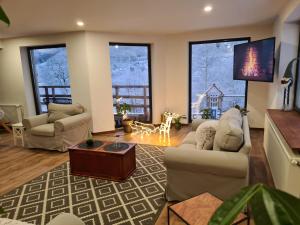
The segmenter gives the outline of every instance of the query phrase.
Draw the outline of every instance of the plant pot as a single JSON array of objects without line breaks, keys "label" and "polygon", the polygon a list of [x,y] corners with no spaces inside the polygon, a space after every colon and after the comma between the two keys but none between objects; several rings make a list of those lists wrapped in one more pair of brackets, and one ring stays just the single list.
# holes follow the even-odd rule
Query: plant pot
[{"label": "plant pot", "polygon": [[122,123],[124,130],[125,133],[131,133],[132,131],[132,129],[130,125],[133,123],[133,120],[123,120]]},{"label": "plant pot", "polygon": [[182,126],[182,124],[180,123],[175,123],[174,126],[176,130],[180,130]]},{"label": "plant pot", "polygon": [[94,144],[94,140],[92,139],[87,139],[86,141],[86,145],[90,147],[92,147]]}]

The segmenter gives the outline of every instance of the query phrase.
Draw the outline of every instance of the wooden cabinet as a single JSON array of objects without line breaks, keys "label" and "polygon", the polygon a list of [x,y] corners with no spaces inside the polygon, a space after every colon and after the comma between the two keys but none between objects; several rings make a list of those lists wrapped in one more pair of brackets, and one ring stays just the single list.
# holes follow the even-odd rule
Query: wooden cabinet
[{"label": "wooden cabinet", "polygon": [[296,197],[300,197],[300,154],[299,150],[300,138],[300,129],[299,132],[296,130],[300,128],[300,115],[296,112],[284,112],[280,110],[268,110],[265,117],[264,143],[264,147],[267,158],[269,163],[276,188],[280,189],[296,196]]}]

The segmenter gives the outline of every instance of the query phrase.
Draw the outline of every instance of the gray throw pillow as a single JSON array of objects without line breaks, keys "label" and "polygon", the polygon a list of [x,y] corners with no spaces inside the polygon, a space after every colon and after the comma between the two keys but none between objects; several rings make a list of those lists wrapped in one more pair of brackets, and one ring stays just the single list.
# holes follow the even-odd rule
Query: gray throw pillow
[{"label": "gray throw pillow", "polygon": [[53,123],[58,120],[68,117],[69,117],[71,116],[63,112],[57,111],[51,111],[53,112],[49,112],[48,115],[48,123]]},{"label": "gray throw pillow", "polygon": [[243,143],[243,131],[242,129],[239,121],[235,119],[231,118],[227,119],[220,120],[219,124],[217,128],[215,138],[213,150],[231,151],[234,152],[240,151],[239,150]]},{"label": "gray throw pillow", "polygon": [[201,124],[200,124],[196,131],[195,138],[196,136],[197,150],[211,150],[213,149],[213,145],[216,132],[216,128],[218,124],[218,121],[212,120],[204,122]]}]

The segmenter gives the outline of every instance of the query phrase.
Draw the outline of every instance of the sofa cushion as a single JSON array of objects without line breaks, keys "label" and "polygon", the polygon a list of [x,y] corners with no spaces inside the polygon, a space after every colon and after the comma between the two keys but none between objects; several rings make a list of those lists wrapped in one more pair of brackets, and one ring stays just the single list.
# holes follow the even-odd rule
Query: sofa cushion
[{"label": "sofa cushion", "polygon": [[209,120],[211,121],[202,122],[204,123],[200,124],[196,131],[195,137],[196,139],[197,150],[212,150],[217,126],[218,126],[218,121],[214,120]]},{"label": "sofa cushion", "polygon": [[53,123],[58,120],[68,117],[69,117],[71,116],[63,112],[59,111],[53,111],[49,113],[48,116],[48,123]]},{"label": "sofa cushion", "polygon": [[79,104],[60,104],[50,103],[48,106],[48,123],[52,123],[56,121],[57,120],[65,118],[69,116],[71,116],[83,113],[84,112],[84,108]]},{"label": "sofa cushion", "polygon": [[49,124],[45,124],[37,126],[31,129],[31,134],[37,136],[41,136],[54,137],[54,124],[52,123],[47,123]]},{"label": "sofa cushion", "polygon": [[216,132],[213,149],[215,150],[232,151],[239,151],[240,148],[243,143],[243,132],[240,121],[239,120],[232,118],[227,118],[229,119],[224,119],[219,122]]},{"label": "sofa cushion", "polygon": [[196,132],[194,131],[192,131],[188,133],[184,139],[183,138],[182,144],[192,144],[196,145],[196,138],[195,136]]},{"label": "sofa cushion", "polygon": [[222,115],[220,118],[220,121],[224,120],[233,119],[237,120],[242,126],[242,118],[241,114],[239,110],[235,108],[232,108],[228,110],[224,113]]}]

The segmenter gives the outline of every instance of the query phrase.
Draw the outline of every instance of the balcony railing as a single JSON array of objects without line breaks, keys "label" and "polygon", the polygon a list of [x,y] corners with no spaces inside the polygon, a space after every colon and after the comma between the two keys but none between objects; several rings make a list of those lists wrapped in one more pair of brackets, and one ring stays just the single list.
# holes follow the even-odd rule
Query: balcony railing
[{"label": "balcony railing", "polygon": [[70,86],[49,86],[41,85],[43,86],[38,86],[39,91],[39,95],[41,111],[43,112],[47,112],[47,107],[49,103],[69,104],[73,103],[72,102],[71,95]]},{"label": "balcony railing", "polygon": [[[228,110],[230,108],[236,106],[234,105],[239,105],[244,108],[244,104],[246,100],[246,96],[245,95],[241,95],[225,94],[223,97],[221,113]],[[206,101],[203,101],[199,107],[200,108],[193,108],[192,111],[192,119],[194,119],[200,117],[202,114],[201,109],[203,109],[207,108]]]},{"label": "balcony railing", "polygon": [[149,90],[149,86],[147,85],[112,85],[113,91],[114,107],[116,107],[115,100],[118,98],[122,98],[122,101],[128,104],[131,108],[131,112],[127,114],[132,118],[136,120],[147,122],[150,121],[150,103]]},{"label": "balcony railing", "polygon": [[[150,121],[150,105],[149,90],[149,86],[145,85],[113,85],[113,98],[121,97],[131,108],[132,109],[129,116],[137,120],[144,121]],[[71,104],[72,102],[71,95],[70,86],[53,86],[43,85],[38,87],[39,89],[39,96],[41,108],[41,112],[47,112],[47,107],[49,103]]]}]

